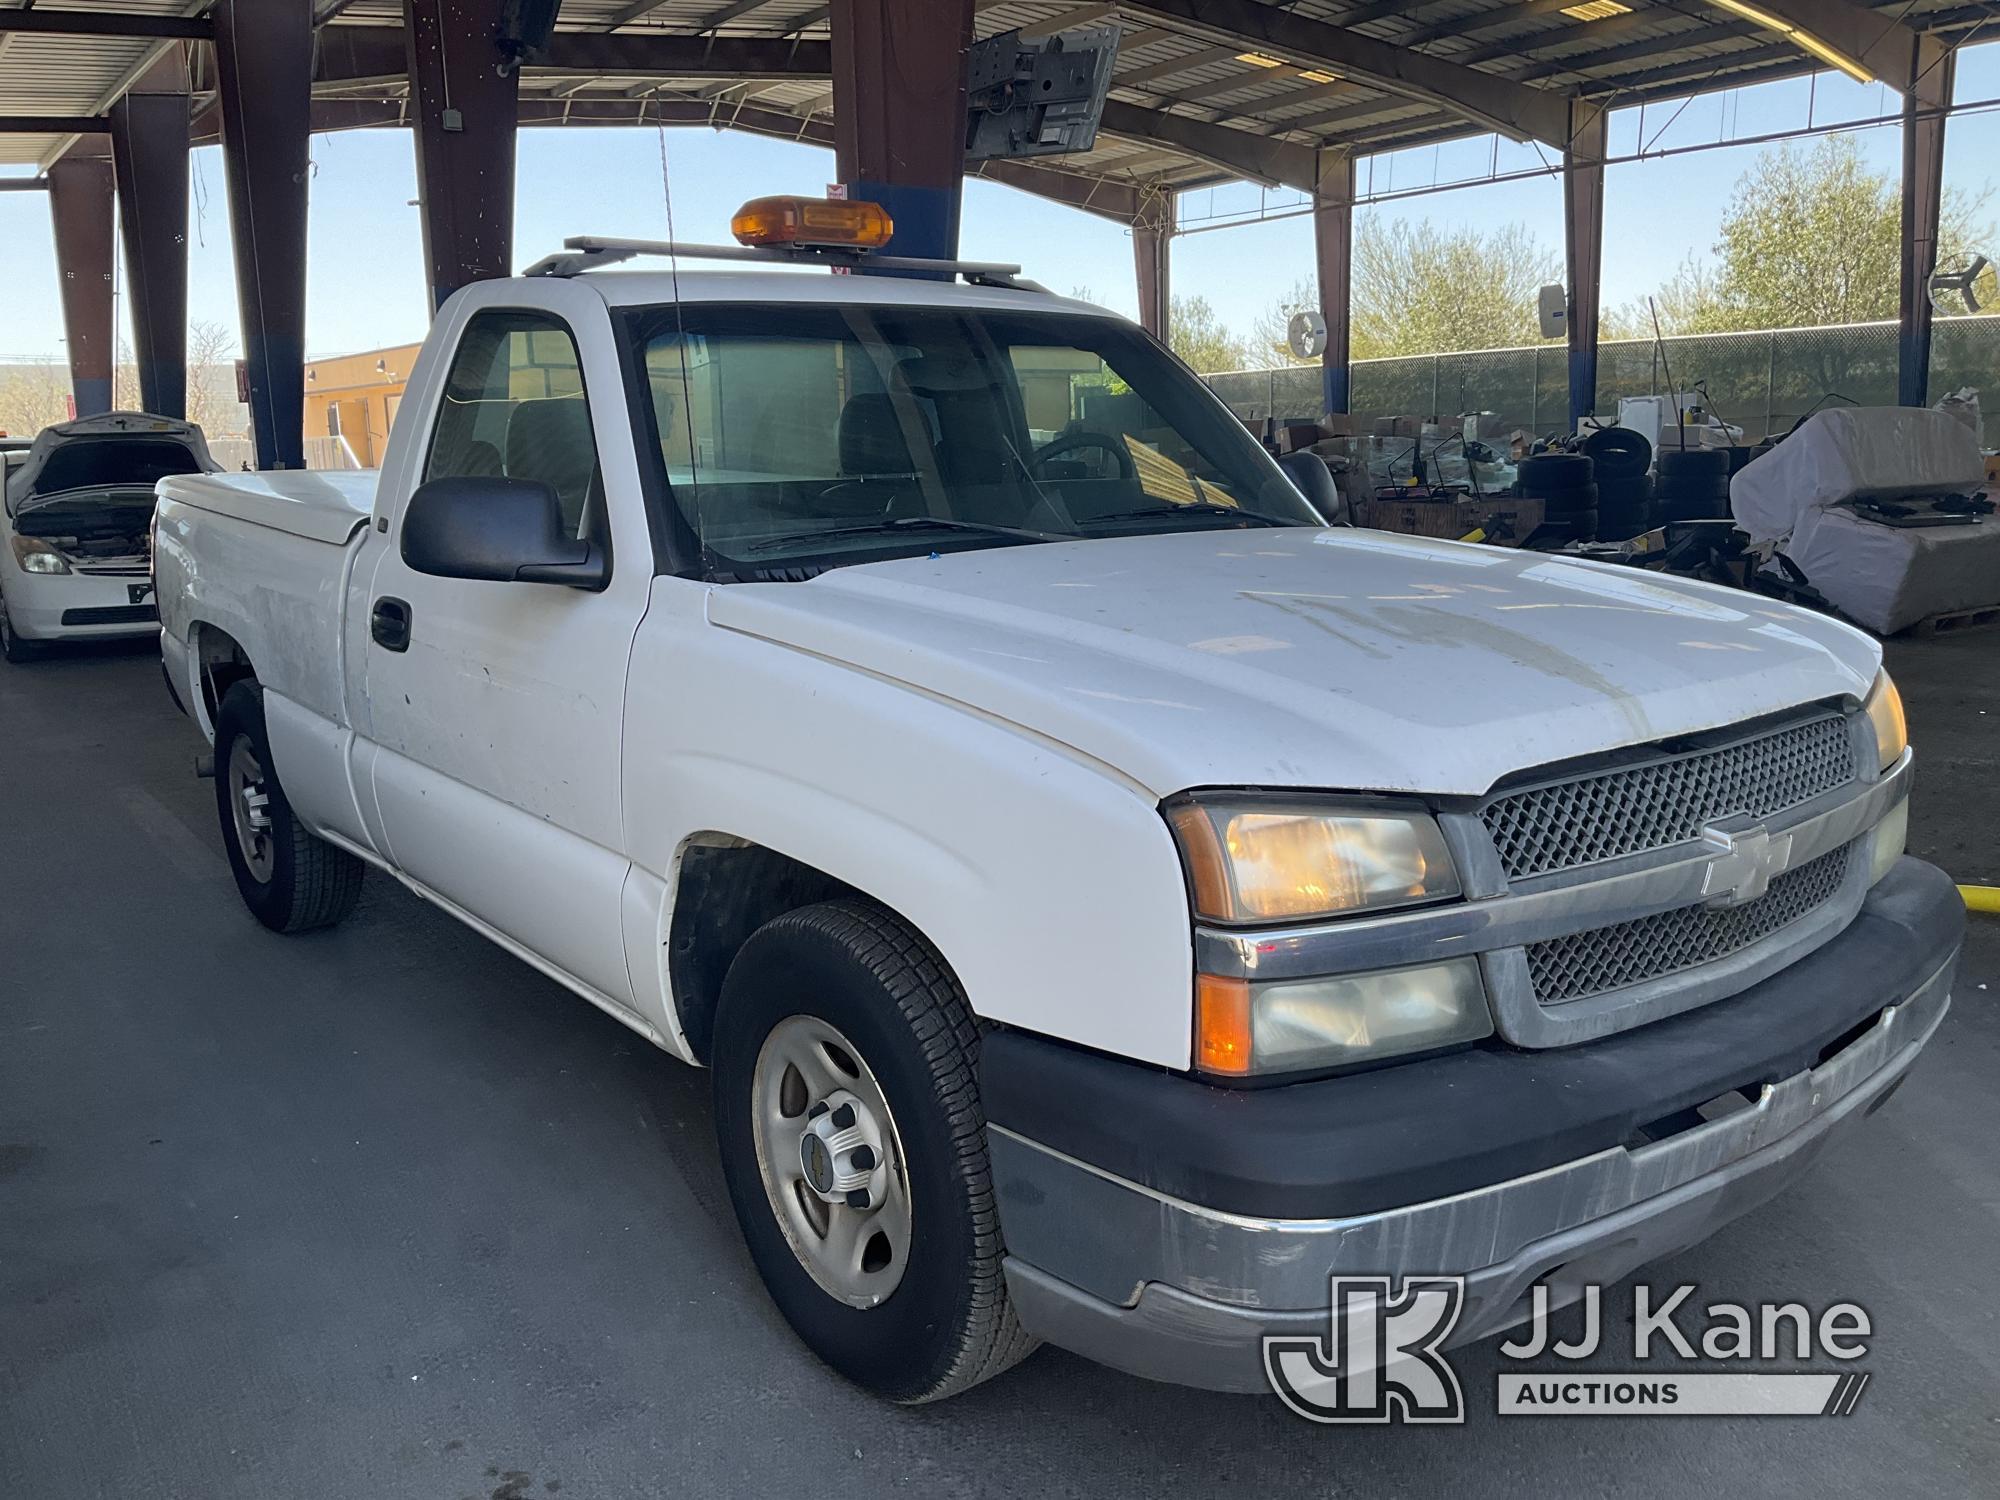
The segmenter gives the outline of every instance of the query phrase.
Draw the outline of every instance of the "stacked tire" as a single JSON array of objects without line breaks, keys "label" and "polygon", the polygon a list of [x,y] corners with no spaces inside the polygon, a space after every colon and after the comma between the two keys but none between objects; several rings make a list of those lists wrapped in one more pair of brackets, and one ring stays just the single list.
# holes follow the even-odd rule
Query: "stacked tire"
[{"label": "stacked tire", "polygon": [[1584,441],[1583,450],[1594,462],[1598,501],[1597,537],[1605,541],[1622,541],[1645,532],[1652,524],[1653,483],[1648,473],[1653,457],[1652,445],[1643,434],[1626,427],[1610,427],[1597,430]]},{"label": "stacked tire", "polygon": [[1544,500],[1544,523],[1569,527],[1576,540],[1591,540],[1597,536],[1599,492],[1593,459],[1583,454],[1556,452],[1533,455],[1521,461],[1516,475],[1521,495]]},{"label": "stacked tire", "polygon": [[1660,520],[1669,522],[1730,518],[1729,487],[1731,468],[1731,450],[1721,448],[1665,446],[1659,450],[1656,495]]}]

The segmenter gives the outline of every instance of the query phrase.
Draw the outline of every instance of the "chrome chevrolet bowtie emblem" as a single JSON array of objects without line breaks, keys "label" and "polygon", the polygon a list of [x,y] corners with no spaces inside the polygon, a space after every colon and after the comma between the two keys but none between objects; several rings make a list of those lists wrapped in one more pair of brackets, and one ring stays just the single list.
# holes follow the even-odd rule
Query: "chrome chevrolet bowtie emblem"
[{"label": "chrome chevrolet bowtie emblem", "polygon": [[1764,895],[1772,879],[1789,868],[1793,841],[1791,833],[1773,835],[1761,826],[1732,832],[1713,826],[1702,829],[1703,841],[1718,851],[1706,870],[1702,893],[1709,907],[1731,907],[1751,901]]}]

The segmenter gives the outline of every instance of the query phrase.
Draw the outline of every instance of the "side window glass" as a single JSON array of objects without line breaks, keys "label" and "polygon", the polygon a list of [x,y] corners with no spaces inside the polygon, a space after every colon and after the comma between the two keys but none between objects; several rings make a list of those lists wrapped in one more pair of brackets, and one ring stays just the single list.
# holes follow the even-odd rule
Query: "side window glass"
[{"label": "side window glass", "polygon": [[422,480],[451,477],[502,476],[547,483],[559,497],[567,531],[585,537],[601,524],[601,478],[576,346],[568,330],[553,318],[526,311],[496,310],[477,314],[467,325],[448,372]]}]

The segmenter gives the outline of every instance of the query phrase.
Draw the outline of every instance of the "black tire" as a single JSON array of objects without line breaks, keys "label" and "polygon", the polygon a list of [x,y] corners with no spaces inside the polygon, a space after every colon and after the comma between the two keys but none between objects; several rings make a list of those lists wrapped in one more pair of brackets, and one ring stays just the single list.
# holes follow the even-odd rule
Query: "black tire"
[{"label": "black tire", "polygon": [[1658,503],[1659,519],[1664,522],[1729,519],[1731,514],[1726,495],[1720,498],[1682,495],[1662,495]]},{"label": "black tire", "polygon": [[[803,908],[775,918],[750,937],[729,968],[718,1009],[711,1050],[717,1133],[724,1174],[746,1243],[771,1296],[800,1338],[823,1361],[857,1385],[887,1399],[912,1405],[951,1396],[1004,1371],[1037,1347],[1014,1316],[1001,1267],[1002,1246],[976,1077],[979,1031],[961,989],[932,946],[898,917],[864,902],[844,899]],[[875,1306],[855,1307],[824,1290],[786,1238],[759,1167],[753,1112],[758,1060],[775,1027],[800,1014],[828,1024],[850,1041],[885,1098],[902,1151],[912,1230],[901,1278]]]},{"label": "black tire", "polygon": [[[242,900],[261,924],[279,933],[295,933],[335,925],[352,911],[360,894],[365,867],[361,860],[311,834],[293,813],[272,763],[259,688],[251,682],[237,682],[226,691],[215,717],[215,782],[218,814],[225,850]],[[230,768],[239,743],[245,745],[261,771],[262,813],[267,820],[256,862],[268,862],[268,874],[258,872],[239,828]]]},{"label": "black tire", "polygon": [[1546,495],[1587,485],[1593,481],[1594,466],[1590,458],[1582,454],[1562,453],[1544,453],[1530,456],[1522,460],[1517,470],[1517,478],[1523,494]]},{"label": "black tire", "polygon": [[1552,520],[1596,509],[1600,502],[1601,489],[1597,484],[1592,483],[1569,489],[1554,491],[1543,496],[1545,518]]},{"label": "black tire", "polygon": [[1596,479],[1601,486],[1608,480],[1643,476],[1652,464],[1653,448],[1646,436],[1632,428],[1609,427],[1595,430],[1583,441],[1583,450],[1596,464]]},{"label": "black tire", "polygon": [[1722,448],[1690,447],[1683,448],[1664,441],[1657,454],[1657,469],[1662,480],[1703,477],[1726,477],[1730,471],[1730,456],[1728,450]]},{"label": "black tire", "polygon": [[1584,541],[1596,540],[1598,533],[1600,512],[1594,508],[1545,517],[1547,524],[1569,527],[1575,540]]},{"label": "black tire", "polygon": [[4,596],[0,594],[0,657],[11,664],[21,664],[39,659],[45,651],[42,643],[22,638],[14,632],[8,618]]}]

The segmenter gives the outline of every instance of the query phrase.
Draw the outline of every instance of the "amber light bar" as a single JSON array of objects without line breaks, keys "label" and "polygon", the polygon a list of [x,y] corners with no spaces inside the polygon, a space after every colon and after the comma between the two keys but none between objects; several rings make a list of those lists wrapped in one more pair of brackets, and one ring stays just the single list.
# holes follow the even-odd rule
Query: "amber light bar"
[{"label": "amber light bar", "polygon": [[770,196],[747,201],[731,219],[731,235],[744,246],[773,246],[784,245],[874,249],[886,244],[893,233],[893,220],[879,204],[858,200],[832,200],[790,196]]}]

